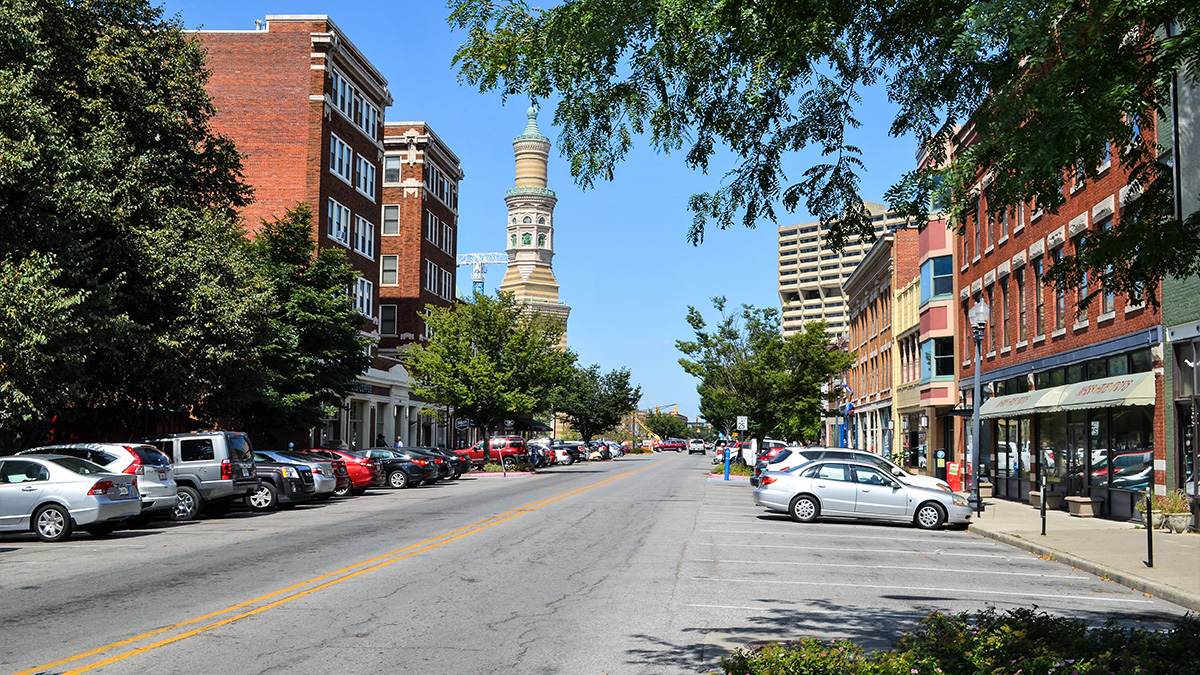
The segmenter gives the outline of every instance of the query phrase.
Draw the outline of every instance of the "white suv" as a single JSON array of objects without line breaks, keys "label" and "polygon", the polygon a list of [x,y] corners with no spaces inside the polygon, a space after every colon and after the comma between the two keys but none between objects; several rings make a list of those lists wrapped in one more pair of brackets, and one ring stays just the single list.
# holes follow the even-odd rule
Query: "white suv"
[{"label": "white suv", "polygon": [[701,454],[706,454],[706,445],[703,439],[696,438],[690,440],[688,446],[688,453],[689,455],[697,452]]},{"label": "white suv", "polygon": [[173,463],[155,447],[148,444],[82,443],[39,447],[22,451],[20,455],[34,454],[41,455],[50,454],[70,456],[89,461],[99,465],[111,472],[135,475],[142,500],[142,513],[145,518],[155,515],[169,515],[178,500]]}]

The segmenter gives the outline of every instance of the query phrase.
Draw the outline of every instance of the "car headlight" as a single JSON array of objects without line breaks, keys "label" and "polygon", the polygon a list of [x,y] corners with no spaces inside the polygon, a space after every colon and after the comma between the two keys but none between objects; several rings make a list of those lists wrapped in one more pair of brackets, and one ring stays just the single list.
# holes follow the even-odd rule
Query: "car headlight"
[{"label": "car headlight", "polygon": [[955,494],[953,500],[954,504],[957,506],[966,506],[968,505],[965,499],[959,495]]},{"label": "car headlight", "polygon": [[293,467],[286,466],[282,467],[283,475],[288,478],[298,478],[299,476],[298,471]]},{"label": "car headlight", "polygon": [[947,484],[941,483],[937,483],[936,488],[952,494],[954,493]]}]

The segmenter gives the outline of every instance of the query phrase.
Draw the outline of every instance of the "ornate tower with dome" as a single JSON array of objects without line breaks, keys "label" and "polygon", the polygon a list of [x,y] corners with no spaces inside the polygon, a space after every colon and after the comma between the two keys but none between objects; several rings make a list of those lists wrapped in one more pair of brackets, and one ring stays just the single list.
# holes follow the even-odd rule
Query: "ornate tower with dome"
[{"label": "ornate tower with dome", "polygon": [[527,110],[528,122],[524,132],[513,140],[516,170],[515,186],[506,192],[507,213],[506,250],[509,262],[500,289],[514,294],[518,300],[526,303],[534,310],[561,320],[564,328],[562,344],[566,345],[566,325],[571,308],[559,300],[559,285],[552,269],[552,259],[554,255],[554,231],[553,214],[557,199],[553,190],[547,188],[547,165],[551,144],[549,139],[540,133],[536,120],[538,111],[534,106]]}]

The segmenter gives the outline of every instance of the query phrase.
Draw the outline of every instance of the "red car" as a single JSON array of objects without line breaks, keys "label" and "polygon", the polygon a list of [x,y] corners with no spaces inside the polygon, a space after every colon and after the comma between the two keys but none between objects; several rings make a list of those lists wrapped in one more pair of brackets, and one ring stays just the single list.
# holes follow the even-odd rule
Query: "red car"
[{"label": "red car", "polygon": [[482,440],[464,451],[474,466],[481,467],[487,462],[496,462],[500,457],[509,471],[516,462],[527,458],[527,452],[524,439],[520,437],[494,437],[489,440],[489,448],[485,448]]},{"label": "red car", "polygon": [[312,448],[302,451],[328,461],[335,460],[343,460],[351,482],[350,494],[361,495],[370,487],[384,484],[384,477],[382,468],[378,459],[367,457],[354,452],[346,450],[319,448]]},{"label": "red car", "polygon": [[685,440],[677,438],[669,438],[661,442],[657,450],[663,452],[672,450],[676,452],[681,452],[687,449],[687,443]]}]

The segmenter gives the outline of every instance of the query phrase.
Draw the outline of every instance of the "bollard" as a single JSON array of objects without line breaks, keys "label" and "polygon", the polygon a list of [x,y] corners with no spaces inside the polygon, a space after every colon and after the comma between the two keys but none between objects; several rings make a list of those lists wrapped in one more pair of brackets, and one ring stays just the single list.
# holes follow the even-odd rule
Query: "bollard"
[{"label": "bollard", "polygon": [[1147,491],[1145,498],[1145,521],[1147,533],[1147,545],[1148,559],[1143,563],[1148,567],[1153,568],[1153,538],[1152,534],[1153,530],[1152,499],[1152,485]]},{"label": "bollard", "polygon": [[728,444],[724,450],[724,480],[729,481],[730,472],[730,468],[731,452]]},{"label": "bollard", "polygon": [[1041,493],[1040,506],[1041,528],[1041,536],[1046,536],[1046,505],[1047,501],[1046,482],[1045,476],[1043,473],[1040,477],[1040,485]]}]

